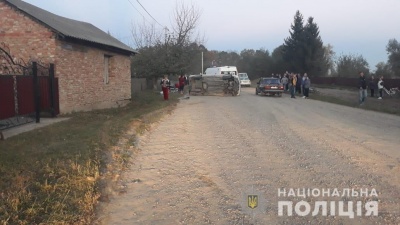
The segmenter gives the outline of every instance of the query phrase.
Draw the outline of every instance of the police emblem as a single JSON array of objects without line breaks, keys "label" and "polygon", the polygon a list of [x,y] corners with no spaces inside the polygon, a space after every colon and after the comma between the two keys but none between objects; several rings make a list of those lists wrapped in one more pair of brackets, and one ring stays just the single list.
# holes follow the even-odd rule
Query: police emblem
[{"label": "police emblem", "polygon": [[253,209],[257,208],[258,204],[258,195],[248,195],[247,197],[248,201],[246,202],[249,204],[247,204],[249,208]]}]

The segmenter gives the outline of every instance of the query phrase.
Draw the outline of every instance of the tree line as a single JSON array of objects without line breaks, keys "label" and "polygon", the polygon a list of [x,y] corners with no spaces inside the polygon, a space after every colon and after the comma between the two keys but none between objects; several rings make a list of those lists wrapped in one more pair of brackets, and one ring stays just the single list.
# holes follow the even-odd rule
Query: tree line
[{"label": "tree line", "polygon": [[[274,74],[282,74],[286,71],[300,73],[306,73],[313,77],[324,76],[354,77],[358,72],[362,71],[367,75],[371,74],[368,63],[362,55],[342,55],[337,58],[331,44],[324,44],[319,33],[319,28],[313,17],[309,17],[305,23],[303,16],[298,10],[295,14],[294,19],[291,25],[288,37],[284,39],[282,44],[270,52],[266,49],[245,49],[239,52],[208,50],[204,44],[204,38],[196,31],[202,12],[194,5],[186,5],[182,2],[178,3],[174,11],[172,29],[157,30],[155,25],[135,24],[132,29],[132,35],[139,54],[132,57],[132,77],[156,78],[166,74],[172,75],[189,74],[201,74],[207,67],[228,65],[237,67],[239,72],[246,72],[251,79]],[[388,53],[388,61],[378,63],[374,75],[382,75],[386,77],[400,77],[400,44],[395,38],[388,41],[386,49]]]}]

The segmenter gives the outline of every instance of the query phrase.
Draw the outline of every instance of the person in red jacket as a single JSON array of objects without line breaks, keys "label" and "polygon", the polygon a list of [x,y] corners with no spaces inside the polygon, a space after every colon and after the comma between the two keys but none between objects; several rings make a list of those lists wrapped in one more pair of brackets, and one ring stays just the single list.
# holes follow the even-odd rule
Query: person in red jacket
[{"label": "person in red jacket", "polygon": [[185,84],[185,77],[182,75],[180,75],[179,80],[179,90],[182,95],[183,93],[183,92]]},{"label": "person in red jacket", "polygon": [[161,83],[164,99],[164,100],[168,100],[169,91],[168,87],[170,86],[170,81],[168,79],[167,75],[164,75],[164,78],[162,79],[160,85]]}]

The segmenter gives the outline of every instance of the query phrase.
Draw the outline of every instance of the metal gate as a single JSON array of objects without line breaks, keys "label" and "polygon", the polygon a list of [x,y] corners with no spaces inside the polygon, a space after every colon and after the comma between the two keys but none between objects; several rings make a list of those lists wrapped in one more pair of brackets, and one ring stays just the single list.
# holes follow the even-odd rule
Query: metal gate
[{"label": "metal gate", "polygon": [[16,126],[35,121],[38,123],[40,122],[40,117],[45,115],[55,117],[59,112],[58,89],[58,80],[54,75],[54,64],[45,67],[43,63],[32,61],[26,63],[21,59],[16,59],[11,55],[8,47],[2,42],[0,48],[0,131],[6,129]]}]

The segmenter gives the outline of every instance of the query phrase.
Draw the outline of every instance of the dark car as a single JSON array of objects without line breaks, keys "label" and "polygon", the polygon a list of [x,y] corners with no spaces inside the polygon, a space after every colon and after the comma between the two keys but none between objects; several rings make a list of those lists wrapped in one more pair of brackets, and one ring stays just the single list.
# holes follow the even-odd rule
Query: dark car
[{"label": "dark car", "polygon": [[282,96],[282,94],[284,90],[283,84],[281,82],[279,78],[275,78],[271,77],[272,78],[266,77],[261,77],[257,83],[256,90],[256,95],[260,94],[269,95],[273,95]]}]

